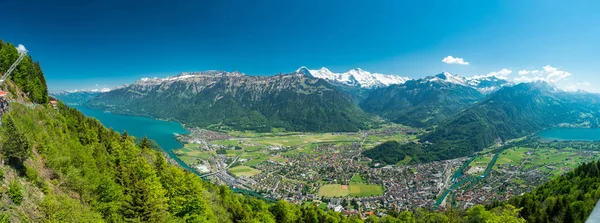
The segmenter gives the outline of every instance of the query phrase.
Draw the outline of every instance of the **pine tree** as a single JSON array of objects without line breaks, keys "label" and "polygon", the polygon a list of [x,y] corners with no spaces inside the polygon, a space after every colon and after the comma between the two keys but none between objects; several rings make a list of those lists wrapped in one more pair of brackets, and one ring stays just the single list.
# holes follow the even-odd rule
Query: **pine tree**
[{"label": "pine tree", "polygon": [[22,169],[23,165],[23,161],[30,156],[29,144],[24,134],[18,129],[13,120],[12,116],[7,115],[3,123],[3,127],[5,138],[2,149],[3,155],[8,158],[9,162],[17,169]]},{"label": "pine tree", "polygon": [[140,148],[145,149],[150,149],[151,147],[150,143],[147,137],[144,137],[141,143],[140,144]]}]

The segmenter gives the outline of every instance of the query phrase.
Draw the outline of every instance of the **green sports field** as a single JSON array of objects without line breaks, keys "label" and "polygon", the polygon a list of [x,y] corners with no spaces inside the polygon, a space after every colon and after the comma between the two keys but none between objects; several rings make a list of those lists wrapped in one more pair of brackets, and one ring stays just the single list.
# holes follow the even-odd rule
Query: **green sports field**
[{"label": "green sports field", "polygon": [[340,184],[328,184],[320,187],[318,194],[319,196],[330,197],[342,197],[347,196],[351,193],[349,189],[342,189],[342,185]]},{"label": "green sports field", "polygon": [[237,167],[230,168],[229,171],[233,174],[239,177],[240,176],[252,176],[260,173],[262,171],[246,166],[235,166]]},{"label": "green sports field", "polygon": [[329,184],[321,186],[319,190],[319,196],[330,197],[342,197],[346,196],[361,197],[374,196],[378,196],[383,194],[383,190],[382,186],[378,185],[361,183],[351,183],[347,188],[349,189],[342,189],[342,184]]}]

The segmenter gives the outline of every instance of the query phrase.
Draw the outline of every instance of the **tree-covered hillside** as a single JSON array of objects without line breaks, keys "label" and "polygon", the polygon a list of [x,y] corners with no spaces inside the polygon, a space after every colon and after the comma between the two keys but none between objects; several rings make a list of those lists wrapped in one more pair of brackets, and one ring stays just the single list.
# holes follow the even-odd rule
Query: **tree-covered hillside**
[{"label": "tree-covered hillside", "polygon": [[109,110],[113,112],[148,116],[179,121],[189,126],[196,126],[217,129],[230,128],[240,130],[271,131],[272,128],[284,128],[291,131],[335,132],[357,131],[368,127],[369,117],[354,104],[351,98],[324,80],[311,78],[301,74],[267,76],[248,76],[238,73],[209,71],[191,74],[184,74],[165,80],[141,81],[126,87],[114,90],[100,95],[86,103],[91,107]]},{"label": "tree-covered hillside", "polygon": [[[581,166],[570,172],[538,187],[533,191],[517,197],[505,202],[522,208],[520,214],[524,218],[529,222],[535,223],[556,222],[572,223],[575,222],[585,222],[600,198],[600,161],[580,165]],[[490,206],[501,206],[497,202],[496,204]]]},{"label": "tree-covered hillside", "polygon": [[394,122],[416,127],[426,127],[438,124],[450,119],[462,110],[467,108],[485,97],[483,94],[471,87],[444,81],[432,81],[433,77],[416,80],[411,80],[399,85],[393,85],[370,92],[368,97],[360,102],[360,107],[367,112],[379,115]]},{"label": "tree-covered hillside", "polygon": [[[25,93],[30,100],[37,103],[48,103],[48,91],[45,78],[39,63],[32,60],[31,56],[27,55],[13,72],[8,79],[13,81],[20,90]],[[0,74],[4,74],[17,59],[19,57],[19,53],[13,44],[3,42],[0,38]],[[10,89],[14,95],[17,91],[14,89]]]},{"label": "tree-covered hillside", "polygon": [[[436,129],[420,138],[421,144],[411,145],[383,144],[364,154],[380,162],[394,164],[389,162],[402,160],[406,154],[412,154],[415,161],[426,161],[450,159],[470,155],[494,144],[529,135],[544,129],[554,127],[595,127],[599,125],[598,117],[600,117],[600,96],[594,94],[568,93],[557,90],[546,83],[540,82],[536,83],[524,83],[509,87],[505,87],[469,108],[461,112],[454,118],[440,125]],[[397,153],[388,153],[388,151],[402,151]]]}]

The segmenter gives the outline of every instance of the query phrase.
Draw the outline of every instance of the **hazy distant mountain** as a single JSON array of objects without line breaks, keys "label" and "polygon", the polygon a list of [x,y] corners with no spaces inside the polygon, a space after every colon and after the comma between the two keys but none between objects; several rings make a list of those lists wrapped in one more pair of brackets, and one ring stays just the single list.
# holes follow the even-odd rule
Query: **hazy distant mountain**
[{"label": "hazy distant mountain", "polygon": [[369,119],[352,100],[349,96],[325,81],[299,73],[271,76],[247,76],[239,72],[205,71],[206,72],[184,73],[176,76],[159,79],[145,78],[135,83],[97,96],[88,103],[89,106],[108,110],[119,113],[142,115],[179,121],[187,125],[205,127],[222,127],[249,130],[269,131],[274,126],[296,131],[355,131],[366,127]]},{"label": "hazy distant mountain", "polygon": [[57,91],[52,91],[51,90],[50,95],[68,104],[75,105],[83,104],[92,98],[102,93],[108,92],[111,89],[94,89],[92,90],[81,90],[63,91],[65,90]]}]

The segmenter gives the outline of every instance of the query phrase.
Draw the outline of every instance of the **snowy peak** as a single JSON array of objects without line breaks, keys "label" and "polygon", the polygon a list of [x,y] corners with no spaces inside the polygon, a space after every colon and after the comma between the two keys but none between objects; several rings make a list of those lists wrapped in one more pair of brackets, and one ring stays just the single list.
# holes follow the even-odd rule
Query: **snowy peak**
[{"label": "snowy peak", "polygon": [[511,85],[513,84],[505,79],[499,78],[495,76],[476,76],[471,78],[467,78],[467,84],[472,87],[473,87],[482,93],[486,94],[494,92],[502,87]]},{"label": "snowy peak", "polygon": [[197,72],[183,72],[177,75],[173,76],[169,76],[164,78],[160,78],[156,77],[152,78],[145,77],[133,83],[139,85],[158,85],[167,82],[185,81],[189,80],[191,81],[199,79],[203,79],[216,77],[235,76],[243,76],[244,74],[236,71],[232,72],[212,70]]},{"label": "snowy peak", "polygon": [[446,82],[455,84],[460,85],[466,85],[466,78],[463,77],[458,75],[454,75],[450,73],[446,72],[442,72],[442,73],[435,75],[433,79],[432,77],[432,80],[440,80]]},{"label": "snowy peak", "polygon": [[364,88],[384,87],[393,84],[401,84],[405,82],[410,79],[410,78],[387,74],[371,73],[367,71],[357,68],[351,70],[347,72],[341,73],[333,73],[328,69],[324,67],[318,70],[310,70],[304,66],[299,68],[296,72],[300,73],[317,78],[324,79],[331,82],[352,86],[356,86]]},{"label": "snowy peak", "polygon": [[467,78],[463,77],[459,75],[455,75],[447,72],[442,72],[442,73],[432,76],[427,77],[421,80],[421,82],[436,82],[464,86],[473,88],[477,90],[482,93],[487,94],[494,92],[502,87],[507,85],[511,85],[510,81],[493,76],[478,76]]}]

